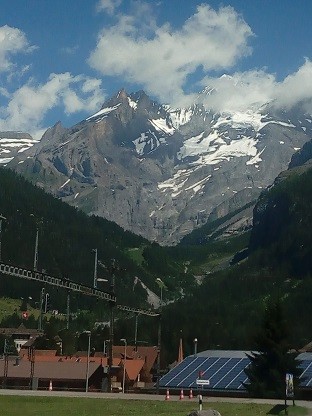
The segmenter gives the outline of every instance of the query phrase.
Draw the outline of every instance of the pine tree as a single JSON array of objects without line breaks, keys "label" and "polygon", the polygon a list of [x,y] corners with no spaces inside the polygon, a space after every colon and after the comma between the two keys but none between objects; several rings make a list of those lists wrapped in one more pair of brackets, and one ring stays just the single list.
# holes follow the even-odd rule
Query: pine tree
[{"label": "pine tree", "polygon": [[300,361],[296,359],[297,354],[290,351],[290,345],[288,341],[288,329],[286,320],[283,313],[280,301],[275,301],[268,304],[265,311],[262,326],[255,338],[255,346],[257,351],[247,355],[251,362],[250,366],[244,370],[250,381],[244,385],[252,397],[260,397],[281,398],[285,397],[285,381],[286,373],[292,373],[294,377],[294,386],[297,387],[301,370],[299,369]]}]

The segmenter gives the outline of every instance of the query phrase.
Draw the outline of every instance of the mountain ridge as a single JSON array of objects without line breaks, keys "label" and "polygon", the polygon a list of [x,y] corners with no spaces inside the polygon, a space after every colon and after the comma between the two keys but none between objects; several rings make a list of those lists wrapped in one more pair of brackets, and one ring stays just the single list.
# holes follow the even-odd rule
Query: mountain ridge
[{"label": "mountain ridge", "polygon": [[[198,102],[186,109],[173,109],[150,99],[143,91],[129,94],[123,89],[104,103],[99,111],[70,128],[63,128],[60,123],[47,130],[41,140],[30,149],[16,156],[8,165],[47,191],[90,214],[102,216],[133,232],[164,245],[174,245],[193,230],[211,221],[224,217],[257,199],[263,189],[272,184],[276,176],[287,168],[292,156],[312,137],[312,120],[302,113],[299,120],[297,113],[277,111],[270,105],[233,113],[215,113]],[[252,219],[248,218],[237,218],[237,230]]]}]

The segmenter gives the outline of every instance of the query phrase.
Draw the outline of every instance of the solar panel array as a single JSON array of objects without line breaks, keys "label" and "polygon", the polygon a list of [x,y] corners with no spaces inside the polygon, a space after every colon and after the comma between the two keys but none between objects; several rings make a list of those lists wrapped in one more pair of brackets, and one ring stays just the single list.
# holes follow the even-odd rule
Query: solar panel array
[{"label": "solar panel array", "polygon": [[301,362],[300,367],[302,370],[302,372],[300,376],[300,385],[303,387],[312,387],[312,353],[302,353],[298,358]]},{"label": "solar panel array", "polygon": [[[251,363],[248,358],[242,351],[240,356],[231,355],[229,350],[228,356],[223,356],[226,354],[221,354],[214,356],[189,356],[160,379],[159,385],[161,388],[176,389],[194,389],[199,388],[202,390],[216,390],[245,391],[244,383],[249,382],[244,370]],[[301,387],[312,387],[312,353],[304,353],[297,358],[301,361],[300,366],[302,373],[300,377],[300,383]],[[209,385],[199,385],[196,383],[197,379],[209,380]]]}]

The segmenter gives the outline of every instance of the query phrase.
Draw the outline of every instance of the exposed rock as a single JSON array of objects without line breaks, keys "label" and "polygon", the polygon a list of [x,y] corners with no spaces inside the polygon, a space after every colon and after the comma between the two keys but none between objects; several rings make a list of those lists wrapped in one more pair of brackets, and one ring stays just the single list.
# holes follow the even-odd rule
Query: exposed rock
[{"label": "exposed rock", "polygon": [[217,410],[211,409],[206,409],[208,410],[203,410],[199,411],[199,410],[191,412],[188,416],[221,416],[221,415]]},{"label": "exposed rock", "polygon": [[[287,168],[293,154],[312,137],[312,124],[306,116],[289,113],[276,114],[268,107],[237,114],[214,114],[203,107],[200,102],[188,109],[174,110],[153,101],[142,91],[129,95],[123,90],[103,104],[100,111],[67,130],[59,122],[47,131],[40,142],[27,151],[16,154],[9,166],[49,192],[90,214],[102,216],[135,233],[162,244],[175,244],[193,230],[211,221],[225,218],[229,214],[236,213],[233,219],[219,228],[222,233],[232,233],[250,228],[252,207],[263,189],[272,184],[277,175]],[[249,212],[242,209],[250,203]]]}]

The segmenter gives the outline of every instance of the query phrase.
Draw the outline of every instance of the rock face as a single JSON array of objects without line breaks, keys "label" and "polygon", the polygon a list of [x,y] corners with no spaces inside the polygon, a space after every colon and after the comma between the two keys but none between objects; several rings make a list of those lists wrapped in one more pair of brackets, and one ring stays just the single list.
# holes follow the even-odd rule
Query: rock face
[{"label": "rock face", "polygon": [[294,155],[288,169],[280,174],[275,180],[273,185],[266,189],[260,196],[254,208],[253,227],[249,247],[250,252],[262,249],[264,258],[271,259],[272,264],[285,264],[291,276],[300,278],[310,273],[312,266],[312,256],[311,252],[312,240],[310,232],[312,195],[312,158],[311,147],[312,141],[305,144],[300,152]]},{"label": "rock face", "polygon": [[[59,122],[46,132],[39,143],[22,153],[18,153],[8,165],[47,191],[90,214],[102,216],[135,233],[163,244],[175,244],[184,236],[207,222],[227,216],[227,231],[231,233],[238,229],[250,226],[251,211],[242,208],[254,204],[262,189],[271,184],[279,173],[287,168],[293,154],[303,146],[312,136],[312,124],[309,116],[273,111],[270,107],[254,109],[244,113],[214,114],[198,102],[188,109],[172,109],[154,102],[142,91],[129,95],[122,89],[117,95],[105,102],[100,111],[67,130]],[[233,212],[236,216],[232,222],[228,219]]]},{"label": "rock face", "polygon": [[221,416],[221,415],[217,410],[211,409],[206,409],[208,410],[195,411],[191,412],[188,416]]}]

